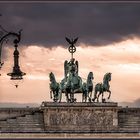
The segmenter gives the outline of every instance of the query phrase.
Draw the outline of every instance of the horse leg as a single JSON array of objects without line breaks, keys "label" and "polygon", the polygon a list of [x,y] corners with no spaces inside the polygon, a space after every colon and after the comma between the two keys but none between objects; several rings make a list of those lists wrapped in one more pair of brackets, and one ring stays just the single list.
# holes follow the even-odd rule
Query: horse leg
[{"label": "horse leg", "polygon": [[54,91],[54,102],[56,102],[57,101],[56,96],[56,91]]},{"label": "horse leg", "polygon": [[58,94],[56,90],[55,92],[55,102],[59,101],[58,100]]},{"label": "horse leg", "polygon": [[56,90],[55,93],[55,102],[59,101],[58,100],[58,90]]},{"label": "horse leg", "polygon": [[53,97],[52,98],[54,102],[54,91],[52,91],[52,93]]},{"label": "horse leg", "polygon": [[69,99],[67,91],[65,94],[66,97],[66,101],[69,102]]},{"label": "horse leg", "polygon": [[94,94],[94,98],[92,100],[93,102],[97,99],[98,102],[97,93],[99,91],[95,90]]},{"label": "horse leg", "polygon": [[73,98],[72,93],[69,93],[69,102],[73,103],[71,102],[73,102]]},{"label": "horse leg", "polygon": [[82,102],[84,102],[84,98],[85,98],[84,92],[83,91],[82,98]]},{"label": "horse leg", "polygon": [[74,102],[75,101],[74,98],[74,89],[72,85],[72,89],[70,91],[70,102]]},{"label": "horse leg", "polygon": [[101,94],[101,92],[100,92],[97,97],[97,102],[99,102],[99,98]]},{"label": "horse leg", "polygon": [[53,98],[52,95],[52,89],[50,92],[50,98],[52,99]]},{"label": "horse leg", "polygon": [[111,93],[110,89],[109,91],[108,89],[109,94],[108,99],[110,99]]},{"label": "horse leg", "polygon": [[92,99],[93,103],[95,101],[97,92],[95,90],[94,94],[94,98]]},{"label": "horse leg", "polygon": [[56,94],[54,90],[53,93],[53,97],[54,95],[53,101],[56,102]]},{"label": "horse leg", "polygon": [[103,101],[103,92],[102,94],[102,103]]},{"label": "horse leg", "polygon": [[90,97],[88,93],[88,101],[91,102],[91,98],[92,92],[90,92]]},{"label": "horse leg", "polygon": [[90,101],[92,96],[92,92],[91,90],[89,95]]},{"label": "horse leg", "polygon": [[71,102],[74,102],[74,92],[73,92],[69,95],[71,95]]},{"label": "horse leg", "polygon": [[71,95],[72,94],[68,93],[68,102],[71,102]]},{"label": "horse leg", "polygon": [[103,96],[104,96],[104,92],[102,92],[102,103],[105,103],[106,101]]}]

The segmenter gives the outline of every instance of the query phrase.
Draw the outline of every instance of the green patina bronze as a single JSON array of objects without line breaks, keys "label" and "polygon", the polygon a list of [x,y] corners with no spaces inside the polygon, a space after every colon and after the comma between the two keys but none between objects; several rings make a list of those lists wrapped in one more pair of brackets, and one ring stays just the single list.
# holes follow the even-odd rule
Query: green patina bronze
[{"label": "green patina bronze", "polygon": [[[59,83],[57,83],[55,77],[53,73],[51,72],[49,75],[50,80],[51,84],[50,82],[50,87],[51,91],[50,89],[50,94],[51,100],[53,97],[53,101],[56,102],[59,100]],[[53,93],[53,94],[52,95],[52,93]]]},{"label": "green patina bronze", "polygon": [[[79,93],[83,94],[82,95],[82,102],[94,102],[97,98],[97,101],[99,101],[99,97],[102,93],[102,99],[103,97],[103,92],[107,91],[108,92],[110,93],[108,98],[110,98],[111,92],[109,89],[109,82],[111,79],[111,73],[107,73],[104,77],[103,84],[101,83],[100,85],[100,83],[95,86],[95,90],[94,97],[92,100],[93,83],[94,75],[93,77],[93,72],[89,72],[88,77],[87,75],[86,83],[79,75],[79,65],[78,61],[73,58],[73,55],[76,51],[75,43],[77,42],[78,38],[69,40],[71,39],[66,38],[67,41],[70,45],[68,49],[71,54],[71,58],[68,62],[68,60],[65,60],[64,65],[64,78],[59,82],[61,83],[56,82],[55,75],[51,72],[49,76],[50,78],[50,90],[51,88],[50,94],[53,99],[54,102],[61,102],[62,96],[63,92],[64,93],[66,97],[66,101],[71,103],[76,102],[76,97],[75,99],[74,94]],[[98,91],[100,93],[97,95]],[[103,102],[104,102],[103,98],[102,101]]]},{"label": "green patina bronze", "polygon": [[104,92],[109,92],[108,100],[109,99],[110,99],[111,94],[109,82],[111,81],[111,73],[107,73],[104,75],[103,82],[104,83],[99,83],[95,85],[94,99],[93,97],[92,101],[95,101],[97,98],[97,102],[99,102],[99,98],[101,94],[102,96],[102,102],[105,102],[105,100],[103,96],[104,96]]}]

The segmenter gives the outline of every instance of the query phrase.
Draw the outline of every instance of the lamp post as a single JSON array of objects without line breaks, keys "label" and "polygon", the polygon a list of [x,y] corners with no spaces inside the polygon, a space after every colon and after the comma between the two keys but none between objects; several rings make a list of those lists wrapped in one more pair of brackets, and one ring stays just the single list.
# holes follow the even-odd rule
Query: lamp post
[{"label": "lamp post", "polygon": [[[1,37],[0,40],[0,69],[4,63],[2,62],[1,61],[1,56],[2,52],[3,42],[10,37],[15,37],[14,42],[13,40],[15,50],[14,51],[13,56],[14,54],[14,63],[13,70],[12,72],[7,74],[9,76],[11,76],[11,80],[16,81],[22,80],[23,79],[22,75],[23,76],[27,74],[25,73],[20,70],[19,61],[19,52],[17,48],[18,48],[18,43],[20,42],[21,36],[21,29],[18,33],[12,32],[6,32],[6,34]],[[18,85],[18,84],[16,83],[15,85],[17,89]]]}]

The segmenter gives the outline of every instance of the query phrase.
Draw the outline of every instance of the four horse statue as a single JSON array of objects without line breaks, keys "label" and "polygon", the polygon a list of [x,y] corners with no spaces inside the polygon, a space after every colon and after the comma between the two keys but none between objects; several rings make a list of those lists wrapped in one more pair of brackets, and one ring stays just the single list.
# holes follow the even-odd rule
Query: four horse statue
[{"label": "four horse statue", "polygon": [[[71,39],[66,38],[66,41],[70,44],[69,48],[69,52],[70,52],[72,57],[71,58],[69,62],[66,60],[65,59],[64,66],[64,78],[59,82],[61,83],[56,82],[56,80],[54,74],[51,72],[49,76],[50,78],[50,90],[51,88],[50,94],[54,101],[55,102],[61,102],[62,98],[62,94],[64,93],[66,97],[66,101],[71,103],[76,102],[76,98],[73,96],[77,93],[82,93],[82,102],[87,102],[88,99],[88,102],[95,102],[96,98],[97,100],[98,103],[99,101],[99,97],[102,93],[102,102],[105,102],[105,99],[103,98],[104,92],[109,92],[108,100],[110,98],[111,94],[110,88],[109,81],[111,81],[111,73],[107,73],[105,74],[103,79],[103,83],[98,83],[95,87],[94,97],[92,100],[93,83],[94,75],[93,77],[93,72],[89,72],[86,82],[83,82],[81,77],[79,75],[79,66],[78,61],[73,58],[73,53],[77,52],[76,51],[76,47],[73,45],[77,42],[78,38],[69,40]],[[52,96],[53,94],[53,97]]]}]

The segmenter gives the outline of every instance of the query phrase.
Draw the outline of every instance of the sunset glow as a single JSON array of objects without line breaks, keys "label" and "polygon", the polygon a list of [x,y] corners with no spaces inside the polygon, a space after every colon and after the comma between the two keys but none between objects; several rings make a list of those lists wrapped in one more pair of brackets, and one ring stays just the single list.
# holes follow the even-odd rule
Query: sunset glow
[{"label": "sunset glow", "polygon": [[[2,60],[4,64],[0,72],[1,73],[0,96],[0,103],[14,102],[15,103],[36,103],[41,104],[42,101],[52,101],[50,98],[50,92],[49,85],[50,81],[49,76],[49,72],[54,72],[57,82],[61,82],[64,77],[64,60],[70,60],[71,56],[68,50],[69,44],[65,38],[74,39],[78,37],[78,41],[76,43],[76,53],[74,53],[74,57],[79,63],[79,75],[85,83],[88,73],[93,71],[94,77],[94,87],[98,83],[103,81],[103,77],[105,73],[110,72],[112,73],[112,78],[110,84],[110,88],[112,93],[111,98],[109,101],[114,102],[124,103],[124,106],[128,105],[129,103],[134,106],[140,106],[140,38],[140,3],[136,3],[100,2],[90,3],[72,2],[68,3],[64,2],[53,3],[49,2],[41,2],[37,3],[31,2],[30,4],[25,2],[17,3],[19,2],[2,2],[0,5],[0,36],[2,36],[8,32],[13,32],[18,33],[20,29],[23,29],[21,33],[21,40],[18,47],[20,55],[19,60],[21,70],[26,73],[23,80],[20,82],[18,88],[14,87],[16,83],[13,83],[7,73],[12,72],[13,66],[13,41],[14,37],[8,38],[8,41],[3,43],[2,54]],[[76,98],[81,102],[81,94],[76,94]],[[65,101],[65,96],[63,96],[63,101]],[[105,96],[109,95],[105,92]]]},{"label": "sunset glow", "polygon": [[[140,46],[140,40],[137,38],[133,38],[135,39],[128,40],[118,43],[106,46],[101,47],[91,46],[87,46],[83,44],[77,47],[77,52],[73,55],[79,62],[79,74],[83,79],[85,81],[89,72],[92,71],[94,74],[94,87],[97,82],[102,82],[103,75],[107,72],[111,72],[112,74],[111,88],[112,94],[111,100],[118,102],[122,102],[128,100],[126,101],[132,102],[139,98],[140,84],[139,80],[140,78]],[[64,76],[64,61],[69,60],[71,56],[66,48],[60,46],[56,46],[51,49],[46,48],[46,46],[30,46],[26,47],[22,46],[21,49],[19,46],[21,58],[20,59],[21,64],[21,69],[28,74],[24,77],[24,82],[20,84],[17,90],[14,85],[10,82],[9,78],[5,72],[9,72],[11,65],[13,59],[10,53],[12,52],[12,48],[8,47],[5,51],[6,51],[8,56],[4,66],[1,72],[2,74],[1,79],[2,85],[1,83],[0,102],[20,102],[18,103],[28,102],[32,103],[33,102],[40,103],[44,100],[50,101],[49,78],[48,76],[50,72],[54,73],[58,82],[62,80]],[[81,99],[81,95],[75,95],[79,98],[79,102]]]}]

